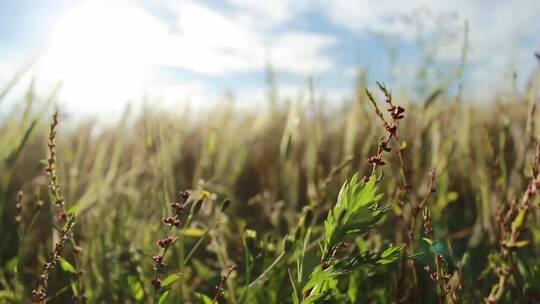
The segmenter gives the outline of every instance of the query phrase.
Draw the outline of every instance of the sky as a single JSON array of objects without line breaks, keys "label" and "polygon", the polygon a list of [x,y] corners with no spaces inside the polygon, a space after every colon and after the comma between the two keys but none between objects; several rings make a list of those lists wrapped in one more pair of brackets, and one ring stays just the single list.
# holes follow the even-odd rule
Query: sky
[{"label": "sky", "polygon": [[[391,86],[414,87],[418,94],[428,94],[412,84],[419,74],[418,67],[427,60],[433,65],[431,72],[443,77],[454,72],[461,62],[465,33],[467,32],[467,57],[463,78],[473,85],[465,86],[466,93],[476,98],[489,100],[494,92],[493,87],[505,87],[515,70],[521,88],[539,64],[534,55],[540,44],[540,0],[407,0],[354,0],[281,0],[265,1],[243,0],[163,0],[88,1],[66,0],[0,0],[0,83],[5,83],[20,69],[32,63],[19,84],[21,93],[33,78],[37,92],[45,95],[61,82],[59,101],[72,111],[90,113],[117,112],[128,102],[140,102],[144,99],[174,104],[186,101],[202,105],[215,103],[226,92],[231,92],[240,106],[253,106],[263,102],[266,94],[266,73],[268,65],[272,67],[281,98],[294,98],[306,93],[309,79],[313,79],[318,94],[336,102],[351,98],[356,77],[359,71],[367,73],[370,81],[383,81]],[[22,95],[15,89],[10,96],[15,100]],[[427,73],[426,82],[437,78]]]}]

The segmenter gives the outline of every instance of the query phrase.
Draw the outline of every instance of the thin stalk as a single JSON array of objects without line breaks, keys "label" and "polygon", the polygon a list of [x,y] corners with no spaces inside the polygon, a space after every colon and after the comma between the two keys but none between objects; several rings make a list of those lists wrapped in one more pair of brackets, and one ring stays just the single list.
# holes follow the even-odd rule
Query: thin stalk
[{"label": "thin stalk", "polygon": [[192,248],[188,254],[183,261],[182,267],[183,266],[185,266],[198,248],[211,230],[215,227],[216,222],[217,224],[217,219],[210,227],[206,228],[205,232],[203,234]]},{"label": "thin stalk", "polygon": [[272,263],[264,272],[251,283],[248,286],[248,288],[250,288],[254,287],[266,278],[267,274],[278,264],[285,255],[286,253],[283,251]]}]

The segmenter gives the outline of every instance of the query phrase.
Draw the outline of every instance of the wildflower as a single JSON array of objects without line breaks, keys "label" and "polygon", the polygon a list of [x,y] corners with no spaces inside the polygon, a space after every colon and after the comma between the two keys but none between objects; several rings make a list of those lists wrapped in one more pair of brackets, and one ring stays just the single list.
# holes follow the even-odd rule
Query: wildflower
[{"label": "wildflower", "polygon": [[170,235],[172,226],[177,227],[177,228],[181,226],[182,222],[180,218],[185,209],[186,202],[189,199],[190,193],[186,191],[182,191],[178,193],[179,197],[180,197],[178,201],[173,201],[170,205],[173,211],[173,216],[166,216],[161,219],[163,223],[169,226],[168,231],[165,238],[157,241],[157,246],[161,249],[159,254],[153,256],[152,258],[155,265],[155,272],[154,276],[152,280],[152,284],[155,288],[155,292],[162,287],[162,282],[158,276],[158,267],[164,267],[164,257],[168,249],[179,237],[178,236],[174,237]]},{"label": "wildflower", "polygon": [[207,191],[202,191],[200,199],[205,200],[209,198],[210,198],[210,193]]}]

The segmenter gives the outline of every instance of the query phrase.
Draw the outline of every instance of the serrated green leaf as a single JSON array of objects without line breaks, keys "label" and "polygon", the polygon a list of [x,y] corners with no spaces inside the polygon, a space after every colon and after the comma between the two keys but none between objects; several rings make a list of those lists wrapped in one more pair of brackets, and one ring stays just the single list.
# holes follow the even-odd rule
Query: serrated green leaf
[{"label": "serrated green leaf", "polygon": [[402,252],[405,246],[406,245],[402,244],[397,245],[391,244],[381,253],[379,261],[376,263],[382,265],[391,263],[395,261],[400,257]]},{"label": "serrated green leaf", "polygon": [[324,223],[325,235],[323,242],[323,256],[328,255],[339,243],[346,242],[352,242],[357,237],[369,231],[375,223],[377,223],[389,209],[389,206],[382,207],[377,204],[382,197],[382,194],[377,194],[376,183],[376,179],[372,178],[366,183],[358,179],[358,175],[356,173],[349,182],[345,182],[340,191],[336,205],[329,213]]}]

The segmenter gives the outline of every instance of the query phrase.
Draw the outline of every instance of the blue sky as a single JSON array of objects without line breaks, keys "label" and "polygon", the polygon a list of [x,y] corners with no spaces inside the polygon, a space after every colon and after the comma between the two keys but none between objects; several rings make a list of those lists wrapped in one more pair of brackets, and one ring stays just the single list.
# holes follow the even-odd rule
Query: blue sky
[{"label": "blue sky", "polygon": [[[465,76],[474,86],[466,87],[467,93],[479,99],[490,99],[493,85],[504,89],[510,78],[511,67],[515,67],[521,86],[539,64],[533,55],[540,43],[540,1],[531,0],[497,1],[443,0],[378,1],[364,0],[351,1],[339,0],[255,1],[251,0],[155,1],[146,0],[114,1],[73,1],[61,0],[39,1],[0,1],[0,81],[6,81],[22,65],[36,59],[25,80],[35,76],[38,87],[44,94],[57,82],[64,82],[59,100],[72,110],[88,112],[117,111],[129,100],[137,102],[143,96],[150,96],[172,104],[187,100],[201,104],[212,104],[228,89],[233,92],[240,105],[251,105],[263,101],[265,93],[265,66],[270,61],[275,71],[281,97],[293,97],[307,90],[307,78],[314,77],[318,94],[337,102],[351,97],[354,80],[359,69],[368,73],[370,80],[384,81],[395,87],[410,87],[424,54],[428,53],[443,75],[450,73],[457,67],[461,54],[465,21],[469,23],[469,43],[468,62]],[[395,51],[394,64],[390,65],[390,46]],[[429,41],[423,49],[417,41]]]}]

